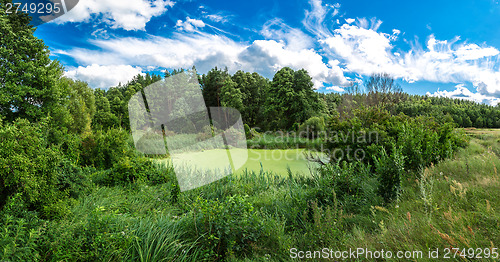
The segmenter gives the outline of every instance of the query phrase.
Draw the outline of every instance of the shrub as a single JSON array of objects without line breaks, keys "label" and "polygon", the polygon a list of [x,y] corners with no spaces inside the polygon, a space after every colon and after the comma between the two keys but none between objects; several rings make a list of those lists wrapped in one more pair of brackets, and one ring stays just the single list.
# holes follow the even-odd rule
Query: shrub
[{"label": "shrub", "polygon": [[381,151],[381,156],[375,159],[375,170],[378,176],[379,181],[379,185],[378,192],[384,199],[387,202],[398,198],[400,194],[402,177],[404,176],[404,158],[399,148],[393,148],[391,155],[389,157],[383,147]]},{"label": "shrub", "polygon": [[18,193],[22,195],[23,200],[28,206],[42,212],[44,206],[52,204],[59,195],[57,189],[57,168],[62,158],[57,149],[50,145],[46,141],[46,123],[33,124],[26,120],[18,120],[11,124],[5,124],[0,127],[0,209],[4,204],[8,197]]},{"label": "shrub", "polygon": [[191,214],[194,219],[186,224],[184,229],[189,231],[195,239],[199,238],[199,242],[207,253],[205,254],[206,258],[210,258],[223,259],[229,256],[241,256],[251,254],[253,245],[260,239],[265,237],[263,221],[255,210],[252,204],[244,197],[238,196],[230,197],[223,201],[211,200],[207,200],[199,197],[193,202]]},{"label": "shrub", "polygon": [[311,117],[302,124],[299,129],[299,133],[302,137],[306,137],[312,139],[317,138],[320,134],[321,133],[325,131],[325,122],[323,118],[319,117]]},{"label": "shrub", "polygon": [[78,206],[81,210],[72,210],[75,214],[72,219],[56,220],[48,222],[47,229],[39,246],[42,256],[42,261],[124,261],[128,250],[134,240],[125,217],[120,215],[108,214],[103,206],[96,206],[94,203],[89,206]]},{"label": "shrub", "polygon": [[28,208],[24,202],[21,194],[16,194],[8,199],[6,204],[0,214],[0,228],[3,228],[0,232],[0,245],[1,249],[0,256],[0,261],[35,261],[40,259],[40,254],[37,248],[37,244],[41,239],[44,229],[42,222],[37,216],[36,212],[28,211]]},{"label": "shrub", "polygon": [[65,159],[58,168],[57,175],[57,187],[59,191],[63,191],[69,196],[75,199],[91,191],[92,182],[89,176],[89,168],[83,168]]},{"label": "shrub", "polygon": [[[378,108],[356,109],[352,118],[342,120],[338,117],[332,117],[328,123],[329,140],[328,145],[332,153],[337,149],[341,149],[345,152],[347,148],[353,152],[358,150],[364,152],[366,157],[359,159],[352,157],[344,157],[342,161],[352,162],[361,161],[374,167],[374,158],[382,156],[381,148],[385,148],[387,155],[391,155],[393,148],[399,148],[405,159],[404,168],[408,171],[417,171],[421,168],[450,157],[458,148],[466,145],[465,134],[455,131],[452,123],[439,124],[433,117],[423,117],[411,118],[403,114],[392,116],[385,110]],[[337,156],[331,158],[337,161]]]},{"label": "shrub", "polygon": [[114,163],[112,168],[105,170],[96,170],[92,176],[93,181],[97,184],[106,186],[125,185],[140,181],[146,182],[153,178],[153,183],[158,183],[166,179],[169,174],[164,172],[173,172],[169,169],[165,170],[160,170],[154,165],[152,161],[144,157],[125,157],[118,160],[118,162]]},{"label": "shrub", "polygon": [[248,124],[244,124],[245,135],[247,139],[251,139],[253,137],[251,131],[250,126],[249,128]]},{"label": "shrub", "polygon": [[106,131],[97,130],[83,139],[82,144],[81,164],[94,167],[100,169],[108,169],[125,157],[133,155],[133,150],[129,146],[127,142],[128,134],[127,132],[121,129],[110,129]]},{"label": "shrub", "polygon": [[318,200],[318,204],[333,206],[337,205],[336,201],[338,201],[339,207],[350,213],[364,213],[368,212],[368,207],[372,205],[376,205],[380,203],[380,199],[377,194],[378,181],[374,176],[370,174],[370,167],[362,163],[350,163],[344,162],[340,165],[337,163],[333,163],[322,166],[319,170],[319,176],[315,176],[316,184],[316,191],[314,198]]}]

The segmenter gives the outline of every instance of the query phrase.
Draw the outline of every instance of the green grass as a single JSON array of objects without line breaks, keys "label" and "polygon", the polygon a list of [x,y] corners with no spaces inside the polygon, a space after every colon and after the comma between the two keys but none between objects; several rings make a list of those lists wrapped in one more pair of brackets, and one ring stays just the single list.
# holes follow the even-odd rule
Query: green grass
[{"label": "green grass", "polygon": [[[439,248],[441,253],[447,248],[498,248],[500,241],[500,160],[494,150],[500,137],[500,130],[468,130],[471,140],[469,146],[461,150],[452,158],[404,178],[400,199],[384,206],[375,204],[356,207],[352,204],[365,203],[363,199],[342,198],[345,192],[333,192],[330,176],[337,175],[339,180],[363,172],[354,165],[340,177],[339,169],[332,168],[321,174],[314,172],[308,176],[286,172],[286,165],[296,160],[276,157],[282,161],[264,160],[273,150],[250,150],[250,159],[259,157],[259,161],[245,164],[253,170],[226,177],[208,185],[181,193],[176,191],[174,174],[168,173],[168,183],[152,185],[147,182],[136,182],[126,186],[104,187],[95,186],[90,194],[79,198],[65,217],[40,224],[38,228],[42,236],[38,239],[37,260],[50,261],[214,261],[216,255],[223,261],[290,261],[290,248],[294,247],[300,250],[319,250],[325,247],[337,250],[364,248],[389,251],[423,251],[424,258],[417,261],[439,261],[443,259],[426,259],[428,250]],[[366,190],[374,178],[365,170],[366,178],[356,183],[362,187],[356,190]],[[302,150],[281,150],[301,158]],[[471,261],[458,256],[445,261]],[[237,242],[248,235],[253,237],[249,240]],[[382,261],[401,261],[397,259],[378,259]],[[499,261],[484,258],[480,261]],[[359,259],[359,261],[373,261],[373,259]],[[299,162],[308,162],[303,158]]]},{"label": "green grass", "polygon": [[[359,227],[354,228],[346,238],[346,247],[367,247],[374,250],[420,250],[427,251],[429,247],[438,248],[443,252],[443,248],[493,248],[497,248],[500,241],[500,177],[497,169],[500,165],[500,160],[490,147],[499,146],[494,144],[500,137],[500,130],[476,130],[467,132],[471,137],[471,142],[469,146],[459,151],[455,158],[446,160],[435,166],[425,169],[418,181],[405,181],[404,191],[399,202],[386,208],[374,207],[372,218],[378,226],[377,231],[371,232]],[[451,261],[471,261],[458,256]],[[438,261],[428,259],[424,257],[421,261]],[[499,261],[491,259],[482,259],[486,261]]]}]

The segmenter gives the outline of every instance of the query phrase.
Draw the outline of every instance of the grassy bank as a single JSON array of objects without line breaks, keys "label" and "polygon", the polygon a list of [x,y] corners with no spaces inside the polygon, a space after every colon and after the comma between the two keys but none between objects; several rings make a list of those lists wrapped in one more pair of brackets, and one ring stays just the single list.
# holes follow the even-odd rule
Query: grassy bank
[{"label": "grassy bank", "polygon": [[[471,141],[468,147],[459,151],[456,156],[423,170],[417,179],[404,179],[400,198],[386,206],[375,193],[374,180],[369,170],[358,165],[332,166],[307,177],[291,174],[284,176],[262,170],[258,172],[244,172],[238,176],[230,176],[209,185],[189,191],[180,193],[176,187],[174,173],[158,164],[157,170],[165,179],[163,183],[137,182],[129,185],[109,187],[96,185],[91,189],[91,193],[79,198],[65,216],[57,220],[43,221],[26,213],[23,219],[4,221],[5,228],[0,238],[3,244],[3,254],[32,254],[24,256],[38,260],[61,261],[121,261],[125,260],[142,261],[288,261],[293,253],[289,250],[320,250],[325,247],[334,250],[365,248],[369,250],[402,251],[423,251],[423,258],[417,261],[441,261],[446,248],[459,248],[460,252],[473,248],[477,257],[477,248],[494,250],[500,242],[500,177],[497,169],[500,165],[500,161],[496,152],[500,131],[469,130]],[[440,249],[440,259],[427,259],[428,249]],[[4,212],[16,213],[15,201]],[[471,260],[458,255],[450,261]],[[336,174],[336,183],[332,185],[331,174]],[[374,261],[361,257],[360,261]],[[400,259],[378,259],[392,261]]]},{"label": "grassy bank", "polygon": [[[423,177],[416,183],[407,180],[403,193],[399,202],[387,208],[375,207],[371,216],[378,229],[371,231],[355,225],[345,238],[345,248],[365,247],[375,250],[423,250],[425,255],[429,248],[434,249],[439,248],[442,254],[445,248],[458,248],[461,253],[465,250],[466,258],[460,257],[460,253],[456,254],[456,261],[470,261],[468,252],[470,248],[498,248],[500,241],[500,177],[498,173],[500,162],[498,151],[500,135],[500,130],[467,130],[472,139],[468,147],[459,151],[455,157],[444,161],[437,165],[423,170]],[[450,256],[454,255],[453,251]]]}]

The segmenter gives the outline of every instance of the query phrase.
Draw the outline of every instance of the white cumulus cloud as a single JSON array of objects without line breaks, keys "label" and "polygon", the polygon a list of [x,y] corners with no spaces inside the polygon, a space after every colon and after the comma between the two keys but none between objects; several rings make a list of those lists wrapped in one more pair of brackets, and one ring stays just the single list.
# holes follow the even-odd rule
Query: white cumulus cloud
[{"label": "white cumulus cloud", "polygon": [[500,98],[485,95],[478,93],[473,93],[462,84],[458,84],[460,85],[455,86],[455,90],[451,91],[437,91],[433,93],[427,92],[427,96],[441,97],[445,97],[466,100],[473,101],[479,103],[483,103],[495,106],[500,102]]},{"label": "white cumulus cloud", "polygon": [[119,28],[127,30],[145,30],[146,23],[149,22],[152,17],[161,15],[166,12],[167,8],[173,6],[174,2],[167,0],[81,0],[73,9],[66,14],[52,21],[55,23],[61,24],[69,22],[93,22],[97,21],[108,24],[114,29]]},{"label": "white cumulus cloud", "polygon": [[[198,32],[190,34],[176,33],[170,38],[151,36],[145,39],[133,37],[91,40],[90,43],[96,46],[95,50],[77,48],[67,51],[56,51],[52,53],[69,55],[80,64],[108,66],[130,64],[145,68],[149,66],[154,66],[158,68],[188,68],[195,65],[200,72],[206,72],[215,66],[228,68],[233,73],[238,70],[255,71],[267,77],[272,77],[274,73],[281,68],[287,66],[297,70],[303,68],[307,70],[312,77],[316,88],[321,87],[324,82],[333,83],[339,86],[348,86],[348,81],[344,76],[338,61],[334,60],[325,63],[322,56],[312,49],[289,47],[284,41],[266,40],[257,40],[249,44],[240,43],[223,36]],[[78,74],[71,72],[77,78]],[[87,78],[82,80],[90,82]]]},{"label": "white cumulus cloud", "polygon": [[177,20],[176,25],[176,27],[182,31],[192,32],[199,28],[205,27],[205,23],[201,20],[195,19],[191,19],[190,17],[186,17],[186,19],[185,21],[179,20]]},{"label": "white cumulus cloud", "polygon": [[105,66],[94,64],[85,67],[81,66],[65,72],[65,75],[73,79],[76,79],[87,82],[91,87],[98,88],[108,88],[114,86],[116,86],[120,83],[125,83],[132,79],[135,75],[142,74],[141,68],[128,65],[109,65]]},{"label": "white cumulus cloud", "polygon": [[366,76],[375,73],[388,73],[397,78],[401,78],[409,82],[413,82],[423,80],[442,83],[472,83],[478,94],[487,97],[500,97],[500,88],[499,51],[493,47],[471,43],[460,42],[460,36],[450,40],[439,40],[433,35],[429,35],[425,48],[416,43],[411,43],[411,50],[395,50],[394,43],[402,32],[398,29],[393,29],[392,34],[377,32],[383,22],[374,18],[369,20],[365,18],[346,19],[346,23],[333,30],[326,27],[324,21],[332,20],[338,11],[333,12],[329,11],[329,5],[324,5],[321,0],[310,0],[311,10],[305,12],[306,18],[303,22],[306,29],[314,35],[319,43],[323,46],[321,50],[329,60],[336,59],[341,60],[344,71]]},{"label": "white cumulus cloud", "polygon": [[423,80],[442,83],[459,83],[468,82],[472,83],[479,93],[490,96],[500,96],[500,71],[498,71],[498,59],[499,51],[492,47],[481,47],[477,45],[459,42],[459,37],[449,40],[437,40],[434,35],[430,35],[424,48],[415,43],[409,51],[394,50],[393,44],[395,32],[391,35],[373,30],[370,26],[361,27],[356,25],[345,24],[333,31],[332,35],[319,41],[324,44],[325,53],[332,58],[338,58],[344,63],[347,71],[363,75],[370,75],[374,73],[388,73],[397,78],[401,78],[409,82],[413,82]]}]

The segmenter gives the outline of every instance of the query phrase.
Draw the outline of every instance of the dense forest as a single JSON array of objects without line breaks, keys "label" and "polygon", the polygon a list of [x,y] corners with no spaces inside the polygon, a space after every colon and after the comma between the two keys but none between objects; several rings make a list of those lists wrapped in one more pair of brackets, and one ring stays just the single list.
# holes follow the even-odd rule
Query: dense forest
[{"label": "dense forest", "polygon": [[[441,172],[433,166],[449,161],[458,154],[467,154],[469,138],[460,127],[500,128],[500,108],[467,101],[405,94],[388,74],[373,75],[363,86],[352,86],[344,93],[317,93],[307,71],[282,68],[270,80],[256,73],[238,71],[231,75],[227,69],[215,68],[202,75],[196,74],[207,106],[223,106],[236,108],[241,112],[250,147],[271,149],[301,147],[321,149],[357,148],[365,151],[365,157],[331,157],[308,177],[294,175],[280,176],[264,169],[259,172],[248,171],[240,177],[230,176],[204,187],[180,193],[173,168],[135,150],[130,131],[127,105],[130,98],[151,84],[170,76],[183,73],[184,69],[168,71],[162,76],[154,74],[137,75],[127,83],[105,89],[93,89],[84,82],[64,77],[64,68],[58,61],[50,59],[48,47],[33,35],[36,28],[29,26],[29,17],[19,13],[7,14],[3,12],[6,0],[0,0],[0,186],[0,261],[155,261],[288,260],[290,247],[312,250],[319,247],[351,247],[356,240],[388,236],[386,240],[394,246],[376,246],[392,249],[400,248],[395,240],[402,222],[390,228],[393,217],[407,217],[415,209],[422,211],[420,225],[405,229],[416,236],[401,242],[410,247],[441,247],[471,230],[478,232],[462,242],[474,247],[492,247],[498,243],[499,235],[483,228],[498,229],[499,214],[487,205],[498,203],[498,193],[477,190],[466,194],[460,183],[454,180],[454,190],[450,194],[448,177],[431,178],[431,174]],[[464,217],[443,225],[442,212],[449,207],[435,201],[450,198],[456,199],[453,209],[470,209],[473,199],[482,201],[473,215],[464,211]],[[377,140],[331,140],[320,137],[323,132],[377,134]],[[266,131],[290,133],[306,130],[305,136],[285,141],[263,141]],[[494,159],[487,163],[495,165],[498,161],[497,141],[487,150],[477,143],[475,151]],[[475,162],[467,162],[467,174],[487,170]],[[429,237],[418,238],[418,231],[428,232]],[[432,187],[446,188],[447,195],[436,189]],[[391,221],[386,214],[394,214]]]},{"label": "dense forest", "polygon": [[[290,68],[283,68],[276,73],[272,80],[267,79],[256,73],[237,71],[234,75],[230,75],[227,70],[215,67],[207,73],[198,76],[199,81],[207,106],[225,106],[238,109],[242,114],[243,120],[248,126],[258,128],[262,130],[295,130],[308,119],[315,117],[326,119],[330,116],[340,113],[343,118],[349,117],[354,110],[364,107],[376,107],[385,109],[392,115],[404,114],[411,117],[422,116],[432,117],[441,123],[452,122],[458,127],[495,128],[500,128],[500,107],[477,103],[472,101],[439,97],[432,97],[406,94],[399,89],[378,90],[369,86],[375,85],[384,86],[386,81],[395,81],[388,74],[373,75],[367,82],[364,89],[348,87],[346,93],[318,93],[314,91],[312,80],[305,69],[295,71]],[[128,83],[104,90],[98,88],[94,92],[96,109],[92,123],[95,128],[104,129],[121,127],[125,129],[129,129],[127,104],[131,96],[151,84],[164,79],[159,75],[146,73],[145,75],[137,75]],[[181,70],[166,71],[164,78],[185,71]]]}]

